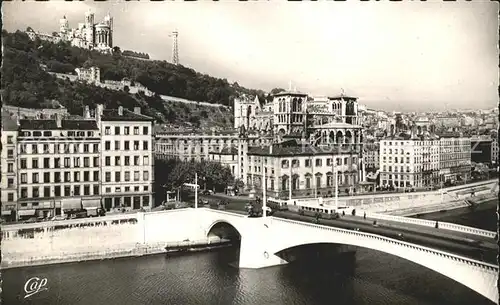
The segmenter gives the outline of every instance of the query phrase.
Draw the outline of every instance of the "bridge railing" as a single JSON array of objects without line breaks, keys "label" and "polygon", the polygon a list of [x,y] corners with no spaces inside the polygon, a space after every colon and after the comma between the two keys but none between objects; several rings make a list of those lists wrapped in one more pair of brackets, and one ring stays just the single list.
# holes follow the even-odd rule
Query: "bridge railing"
[{"label": "bridge railing", "polygon": [[208,208],[202,207],[201,207],[197,209],[199,209],[205,211],[214,213],[218,214],[222,214],[229,215],[233,217],[237,217],[244,218],[246,217],[246,215],[234,213],[235,212],[230,212],[222,210],[216,210]]},{"label": "bridge railing", "polygon": [[[383,214],[371,213],[367,213],[366,216],[368,218],[391,221],[402,223],[414,224],[429,227],[435,227],[436,221],[408,217],[388,215]],[[496,232],[466,226],[452,223],[438,221],[438,229],[444,229],[464,233],[477,235],[491,238],[495,238]]]},{"label": "bridge railing", "polygon": [[474,267],[478,267],[490,272],[497,274],[499,270],[498,266],[461,256],[430,248],[413,244],[406,242],[374,234],[338,228],[292,220],[280,218],[272,217],[273,221],[288,223],[318,229],[331,231],[358,237],[375,239],[388,244],[393,244],[419,251],[429,253],[441,257],[443,257],[469,265]]}]

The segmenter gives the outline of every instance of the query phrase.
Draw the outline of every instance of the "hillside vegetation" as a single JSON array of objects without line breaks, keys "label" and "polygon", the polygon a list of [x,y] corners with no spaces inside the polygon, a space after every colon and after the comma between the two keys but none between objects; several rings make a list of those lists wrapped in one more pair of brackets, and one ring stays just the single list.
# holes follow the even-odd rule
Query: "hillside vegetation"
[{"label": "hillside vegetation", "polygon": [[[231,106],[233,98],[242,94],[261,95],[262,91],[243,88],[236,83],[231,85],[225,80],[198,73],[191,69],[181,66],[176,66],[163,61],[142,60],[123,56],[117,47],[113,55],[107,55],[81,48],[71,47],[68,43],[62,42],[55,44],[38,40],[33,41],[23,32],[9,33],[3,30],[2,37],[4,48],[2,68],[2,99],[5,104],[30,108],[50,107],[55,99],[72,114],[81,114],[84,106],[88,105],[93,109],[97,103],[102,103],[108,108],[115,108],[121,105],[129,109],[136,106],[142,107],[145,114],[150,115],[163,122],[193,125],[202,128],[214,125],[225,127],[231,126],[231,111],[212,107],[205,107],[196,104],[192,105],[162,101],[159,94],[212,103],[218,103]],[[102,80],[120,80],[124,78],[139,82],[158,95],[150,97],[140,94],[133,95],[120,91],[114,91],[87,84],[56,78],[45,70],[61,73],[72,73],[76,67],[93,65],[100,67]]]}]

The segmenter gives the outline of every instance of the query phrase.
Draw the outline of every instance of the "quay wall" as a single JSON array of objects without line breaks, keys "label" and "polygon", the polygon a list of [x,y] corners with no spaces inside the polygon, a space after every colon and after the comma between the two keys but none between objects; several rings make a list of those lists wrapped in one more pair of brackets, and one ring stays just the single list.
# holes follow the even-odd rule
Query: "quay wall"
[{"label": "quay wall", "polygon": [[98,259],[103,259],[127,256],[137,256],[149,254],[162,253],[167,245],[183,245],[204,244],[220,242],[218,237],[207,238],[207,233],[197,220],[196,210],[188,209],[108,216],[86,219],[2,226],[2,257],[1,268],[7,268]]}]

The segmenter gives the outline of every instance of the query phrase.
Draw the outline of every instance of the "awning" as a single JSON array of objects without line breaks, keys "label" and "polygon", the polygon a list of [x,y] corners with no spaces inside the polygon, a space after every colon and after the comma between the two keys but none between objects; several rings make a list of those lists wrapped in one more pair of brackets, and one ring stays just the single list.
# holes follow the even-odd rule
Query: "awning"
[{"label": "awning", "polygon": [[78,210],[82,209],[82,202],[81,198],[73,198],[71,199],[66,199],[61,201],[61,208],[64,210]]},{"label": "awning", "polygon": [[2,216],[9,215],[11,215],[11,210],[2,210],[1,213]]},{"label": "awning", "polygon": [[34,209],[30,209],[32,210],[18,210],[18,215],[21,216],[35,216],[36,210]]},{"label": "awning", "polygon": [[101,200],[99,199],[88,199],[86,200],[82,200],[82,205],[84,209],[95,208],[100,208],[101,206]]}]

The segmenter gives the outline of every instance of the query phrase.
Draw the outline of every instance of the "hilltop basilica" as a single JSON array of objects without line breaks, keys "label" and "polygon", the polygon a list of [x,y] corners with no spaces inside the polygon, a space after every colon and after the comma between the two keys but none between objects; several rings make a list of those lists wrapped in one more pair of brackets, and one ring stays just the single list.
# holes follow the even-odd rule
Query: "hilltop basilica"
[{"label": "hilltop basilica", "polygon": [[70,41],[72,46],[97,50],[102,52],[111,53],[113,45],[113,19],[108,12],[103,21],[99,23],[95,23],[95,14],[88,10],[85,14],[85,23],[78,23],[78,28],[69,28],[69,22],[65,16],[59,21],[59,32],[55,32],[50,34],[35,32],[30,27],[27,31],[28,36],[33,40],[37,38],[56,43],[60,41]]}]

